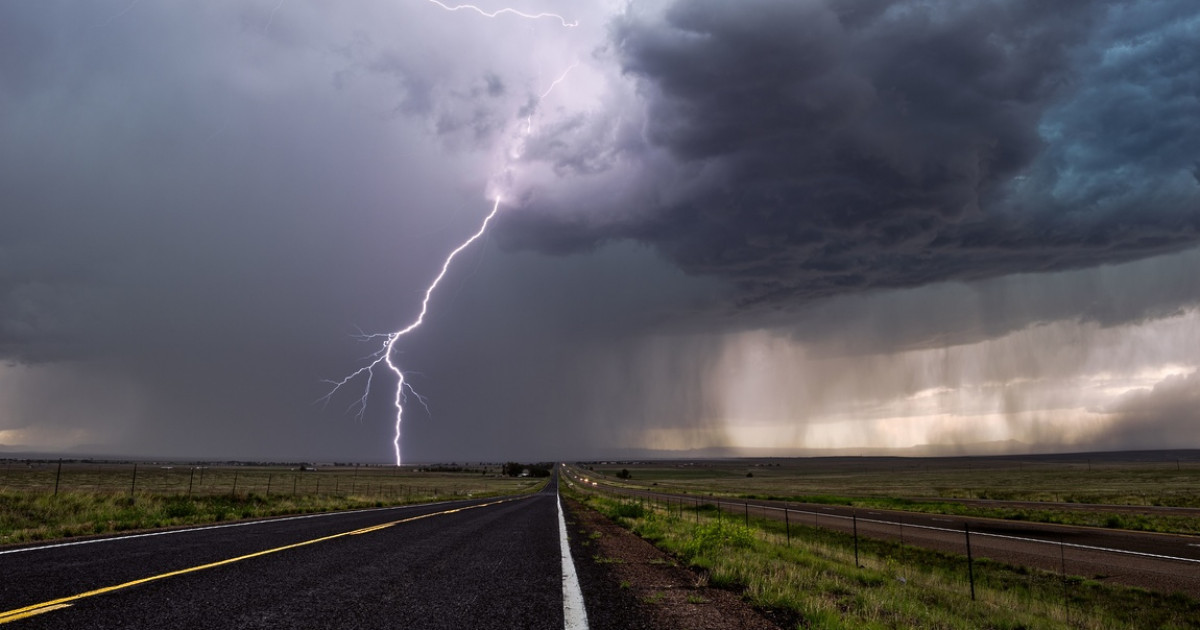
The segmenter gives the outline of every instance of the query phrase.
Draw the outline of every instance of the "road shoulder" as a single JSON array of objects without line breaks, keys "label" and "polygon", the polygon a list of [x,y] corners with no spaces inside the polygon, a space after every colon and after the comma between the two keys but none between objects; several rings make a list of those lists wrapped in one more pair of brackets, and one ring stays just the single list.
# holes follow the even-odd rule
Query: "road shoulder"
[{"label": "road shoulder", "polygon": [[564,509],[575,562],[588,611],[589,625],[592,630],[625,629],[652,630],[662,628],[701,630],[714,629],[778,630],[778,627],[733,593],[707,586],[705,577],[679,565],[673,558],[595,511],[564,497]]}]

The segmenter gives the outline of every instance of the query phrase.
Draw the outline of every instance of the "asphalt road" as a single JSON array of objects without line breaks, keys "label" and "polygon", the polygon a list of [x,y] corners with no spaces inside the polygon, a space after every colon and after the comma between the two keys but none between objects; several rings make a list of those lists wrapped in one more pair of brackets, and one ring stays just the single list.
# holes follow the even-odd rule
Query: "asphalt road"
[{"label": "asphalt road", "polygon": [[545,491],[529,497],[456,502],[265,521],[252,524],[170,532],[158,535],[117,537],[68,546],[0,549],[0,623],[15,628],[386,628],[438,629],[463,628],[564,628],[563,587],[555,483]]},{"label": "asphalt road", "polygon": [[[969,527],[971,550],[975,557],[986,557],[1008,563],[1035,567],[1051,571],[1200,597],[1200,537],[944,515],[762,500],[736,500],[694,495],[684,495],[609,485],[601,481],[597,489],[664,503],[670,502],[688,507],[704,503],[717,506],[729,513],[785,520],[793,524],[818,527],[850,533],[856,528],[860,535],[901,541],[909,544],[965,555]],[[594,478],[583,484],[586,471],[569,469],[565,472],[580,485],[592,486]]]}]

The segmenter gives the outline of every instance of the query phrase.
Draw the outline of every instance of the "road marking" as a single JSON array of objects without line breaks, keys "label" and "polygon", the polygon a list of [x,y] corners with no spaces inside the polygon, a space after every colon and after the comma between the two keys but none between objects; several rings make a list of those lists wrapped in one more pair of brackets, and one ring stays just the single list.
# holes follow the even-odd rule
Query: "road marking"
[{"label": "road marking", "polygon": [[0,614],[0,624],[5,623],[64,608],[70,607],[73,604],[65,603],[43,607],[31,611],[20,613],[6,613]]},{"label": "road marking", "polygon": [[283,551],[350,536],[372,532],[398,525],[436,516],[451,514],[471,509],[489,506],[507,502],[515,499],[506,499],[414,516],[382,524],[304,541],[205,564],[138,579],[112,586],[104,587],[71,596],[64,597],[3,612],[0,612],[0,625],[30,616],[68,607],[72,602],[150,582],[205,570]]},{"label": "road marking", "polygon": [[561,556],[562,562],[563,596],[564,630],[588,630],[588,622],[581,589],[570,549],[564,516],[561,503],[561,497],[556,494],[556,503],[558,511]]}]

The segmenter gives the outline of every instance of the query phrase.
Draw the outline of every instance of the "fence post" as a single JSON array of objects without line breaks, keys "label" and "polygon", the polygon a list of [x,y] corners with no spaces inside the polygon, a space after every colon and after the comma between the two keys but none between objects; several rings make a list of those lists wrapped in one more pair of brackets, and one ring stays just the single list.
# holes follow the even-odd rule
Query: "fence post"
[{"label": "fence post", "polygon": [[271,488],[273,475],[269,473],[268,478],[268,482],[266,490],[266,496],[270,496],[270,490]]},{"label": "fence post", "polygon": [[748,529],[749,525],[748,504],[748,502],[744,502],[745,518],[745,525]]},{"label": "fence post", "polygon": [[133,469],[131,483],[130,494],[131,499],[134,495],[136,483],[137,469],[137,465],[135,462]]},{"label": "fence post", "polygon": [[293,474],[293,496],[297,495],[296,494],[297,488],[297,476]]},{"label": "fence post", "polygon": [[1065,546],[1060,536],[1060,548],[1061,574],[1063,585],[1065,611],[1067,624],[1070,627],[1070,613],[1069,582],[1066,574],[1065,555]]},{"label": "fence post", "polygon": [[238,475],[238,471],[235,470],[231,494],[234,497],[236,497],[236,491]]},{"label": "fence post", "polygon": [[973,559],[970,541],[969,523],[964,522],[964,533],[965,537],[968,563],[968,571],[970,587],[971,597],[973,601],[976,599],[975,584],[973,573]]},{"label": "fence post", "polygon": [[784,505],[785,525],[787,544],[790,548],[790,542],[791,538],[790,531],[790,520],[788,507],[786,501]]},{"label": "fence post", "polygon": [[63,459],[59,458],[57,468],[54,491],[54,496],[56,497],[58,493],[61,474],[62,464],[62,460]]},{"label": "fence post", "polygon": [[187,496],[190,497],[192,496],[194,479],[195,475],[195,467],[193,466],[190,473],[188,491]]},{"label": "fence post", "polygon": [[857,526],[857,522],[856,513],[852,513],[853,534],[854,540],[854,546],[855,562],[856,568],[861,568],[859,561],[859,550]]}]

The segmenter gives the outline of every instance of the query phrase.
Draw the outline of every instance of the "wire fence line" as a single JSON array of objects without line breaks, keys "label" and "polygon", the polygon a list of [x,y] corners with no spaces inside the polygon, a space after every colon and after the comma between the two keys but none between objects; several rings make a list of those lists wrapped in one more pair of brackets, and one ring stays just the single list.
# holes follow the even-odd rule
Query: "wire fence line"
[{"label": "wire fence line", "polygon": [[[904,513],[889,513],[890,521],[881,510],[856,509],[851,515],[833,513],[835,508],[809,508],[699,495],[681,495],[586,483],[587,489],[628,497],[642,497],[663,502],[669,511],[671,504],[698,510],[706,506],[733,517],[742,516],[748,524],[751,516],[784,522],[790,540],[792,526],[803,526],[849,534],[855,537],[856,547],[858,537],[889,541],[963,556],[965,572],[971,573],[980,559],[1021,567],[1031,567],[1058,574],[1065,580],[1112,582],[1169,593],[1178,592],[1200,599],[1200,559],[1194,555],[1157,553],[1074,542],[1068,539],[1079,529],[1046,525],[1042,531],[1059,533],[1057,540],[984,531],[973,525],[975,518],[955,527],[956,520],[923,513],[910,515],[945,521],[945,526],[906,522]],[[1181,546],[1190,537],[1177,537]],[[1200,548],[1200,536],[1191,546]]]},{"label": "wire fence line", "polygon": [[354,496],[390,499],[415,496],[468,495],[482,490],[482,484],[473,482],[477,477],[459,474],[460,479],[448,483],[445,479],[433,480],[412,475],[412,471],[389,466],[358,466],[352,465],[315,467],[308,465],[289,466],[210,464],[200,465],[139,462],[33,461],[7,460],[0,467],[0,493],[17,493],[52,496],[69,493],[194,496],[231,495],[263,495]]}]

